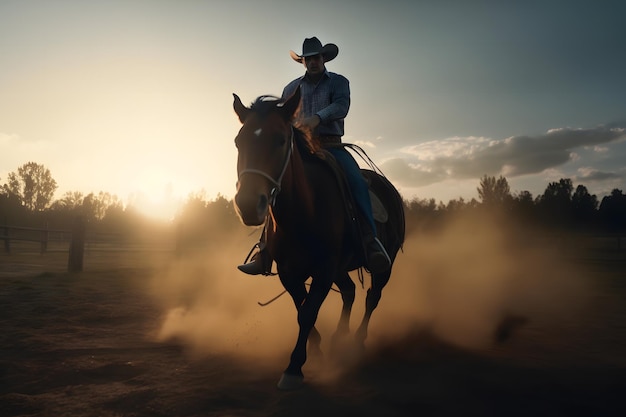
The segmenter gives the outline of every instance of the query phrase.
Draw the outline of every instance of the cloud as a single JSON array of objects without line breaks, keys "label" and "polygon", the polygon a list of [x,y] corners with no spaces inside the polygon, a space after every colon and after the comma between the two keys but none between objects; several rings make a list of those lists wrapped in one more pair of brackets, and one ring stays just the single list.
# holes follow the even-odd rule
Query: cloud
[{"label": "cloud", "polygon": [[362,147],[363,148],[376,148],[376,145],[370,141],[361,141],[357,140],[356,142],[355,140],[355,144]]},{"label": "cloud", "polygon": [[596,181],[602,181],[607,180],[618,179],[622,177],[618,174],[613,172],[605,172],[589,167],[578,168],[579,175],[577,177],[578,180],[591,181],[591,182]]},{"label": "cloud", "polygon": [[347,135],[342,139],[346,143],[352,143],[357,145],[363,148],[367,148],[372,149],[377,148],[377,142],[380,142],[384,140],[382,136],[372,137],[364,137],[356,138],[355,136]]},{"label": "cloud", "polygon": [[387,160],[381,164],[382,171],[392,179],[402,179],[399,183],[407,184],[412,187],[416,187],[423,186],[442,181],[446,179],[446,177],[444,173],[434,171],[422,164],[409,164],[405,158],[395,158]]},{"label": "cloud", "polygon": [[[505,139],[495,140],[483,137],[455,137],[426,142],[401,149],[402,158],[389,159],[381,164],[381,168],[398,184],[413,187],[418,187],[449,179],[457,180],[479,178],[483,175],[502,175],[513,177],[544,172],[572,161],[580,161],[581,157],[575,149],[589,147],[597,151],[605,148],[605,144],[613,143],[626,138],[626,128],[601,126],[594,128],[581,129],[565,128],[552,129],[543,134],[534,136],[513,136]],[[596,170],[594,175],[589,174],[588,178],[597,180],[615,178],[609,173]]]}]

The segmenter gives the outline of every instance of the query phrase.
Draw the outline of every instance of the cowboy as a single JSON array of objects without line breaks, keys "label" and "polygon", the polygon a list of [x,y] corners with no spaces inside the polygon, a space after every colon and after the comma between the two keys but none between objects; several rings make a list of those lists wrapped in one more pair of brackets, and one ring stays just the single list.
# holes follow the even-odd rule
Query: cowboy
[{"label": "cowboy", "polygon": [[[342,75],[327,71],[325,64],[338,56],[338,47],[334,44],[330,43],[323,46],[316,36],[304,40],[301,54],[290,51],[291,58],[296,62],[304,64],[306,70],[305,74],[289,83],[284,89],[282,95],[283,100],[289,97],[300,87],[302,98],[297,123],[300,127],[310,129],[314,138],[331,153],[342,168],[344,172],[360,214],[363,219],[362,226],[367,259],[367,268],[372,272],[382,272],[390,267],[391,261],[384,247],[376,237],[376,233],[368,187],[357,163],[349,152],[342,146],[332,146],[340,144],[344,131],[344,120],[348,113],[350,102],[350,94],[349,81]],[[249,263],[237,266],[242,272],[253,275],[270,273],[271,261],[264,247],[263,238],[258,251]]]}]

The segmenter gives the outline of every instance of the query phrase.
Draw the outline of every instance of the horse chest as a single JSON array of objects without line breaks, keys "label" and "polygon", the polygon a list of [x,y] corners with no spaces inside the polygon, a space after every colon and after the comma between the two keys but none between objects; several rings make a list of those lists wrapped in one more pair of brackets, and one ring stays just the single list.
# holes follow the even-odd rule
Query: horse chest
[{"label": "horse chest", "polygon": [[279,228],[274,237],[275,258],[277,262],[288,262],[296,260],[302,262],[307,259],[316,261],[331,256],[339,250],[338,239],[324,232],[318,228],[312,228],[308,226],[295,229],[290,229],[288,233],[281,233]]}]

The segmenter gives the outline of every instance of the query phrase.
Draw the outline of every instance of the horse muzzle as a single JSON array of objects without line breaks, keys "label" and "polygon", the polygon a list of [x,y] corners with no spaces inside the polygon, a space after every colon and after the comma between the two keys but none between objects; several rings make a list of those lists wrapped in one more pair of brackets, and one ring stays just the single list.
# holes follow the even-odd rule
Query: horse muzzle
[{"label": "horse muzzle", "polygon": [[235,204],[237,212],[243,223],[247,226],[257,226],[263,224],[268,213],[269,205],[269,200],[267,195],[262,193],[244,193],[238,192],[235,197]]}]

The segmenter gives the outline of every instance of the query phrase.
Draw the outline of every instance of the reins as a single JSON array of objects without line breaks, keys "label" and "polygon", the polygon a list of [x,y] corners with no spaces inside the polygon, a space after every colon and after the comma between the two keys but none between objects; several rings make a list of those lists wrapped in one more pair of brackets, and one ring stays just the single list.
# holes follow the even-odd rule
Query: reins
[{"label": "reins", "polygon": [[[257,301],[257,304],[262,307],[264,307],[272,303],[277,300],[286,293],[287,293],[287,290],[283,290],[283,291],[279,293],[279,294],[265,302]],[[337,293],[341,293],[340,290],[336,289],[332,286],[330,290]],[[307,282],[305,285],[310,287],[311,284]]]},{"label": "reins", "polygon": [[358,156],[369,166],[371,170],[377,173],[383,177],[386,178],[383,172],[374,162],[369,156],[364,149],[357,145],[352,143],[339,143],[337,144],[329,144],[324,147],[339,147],[348,148],[354,152]]}]

